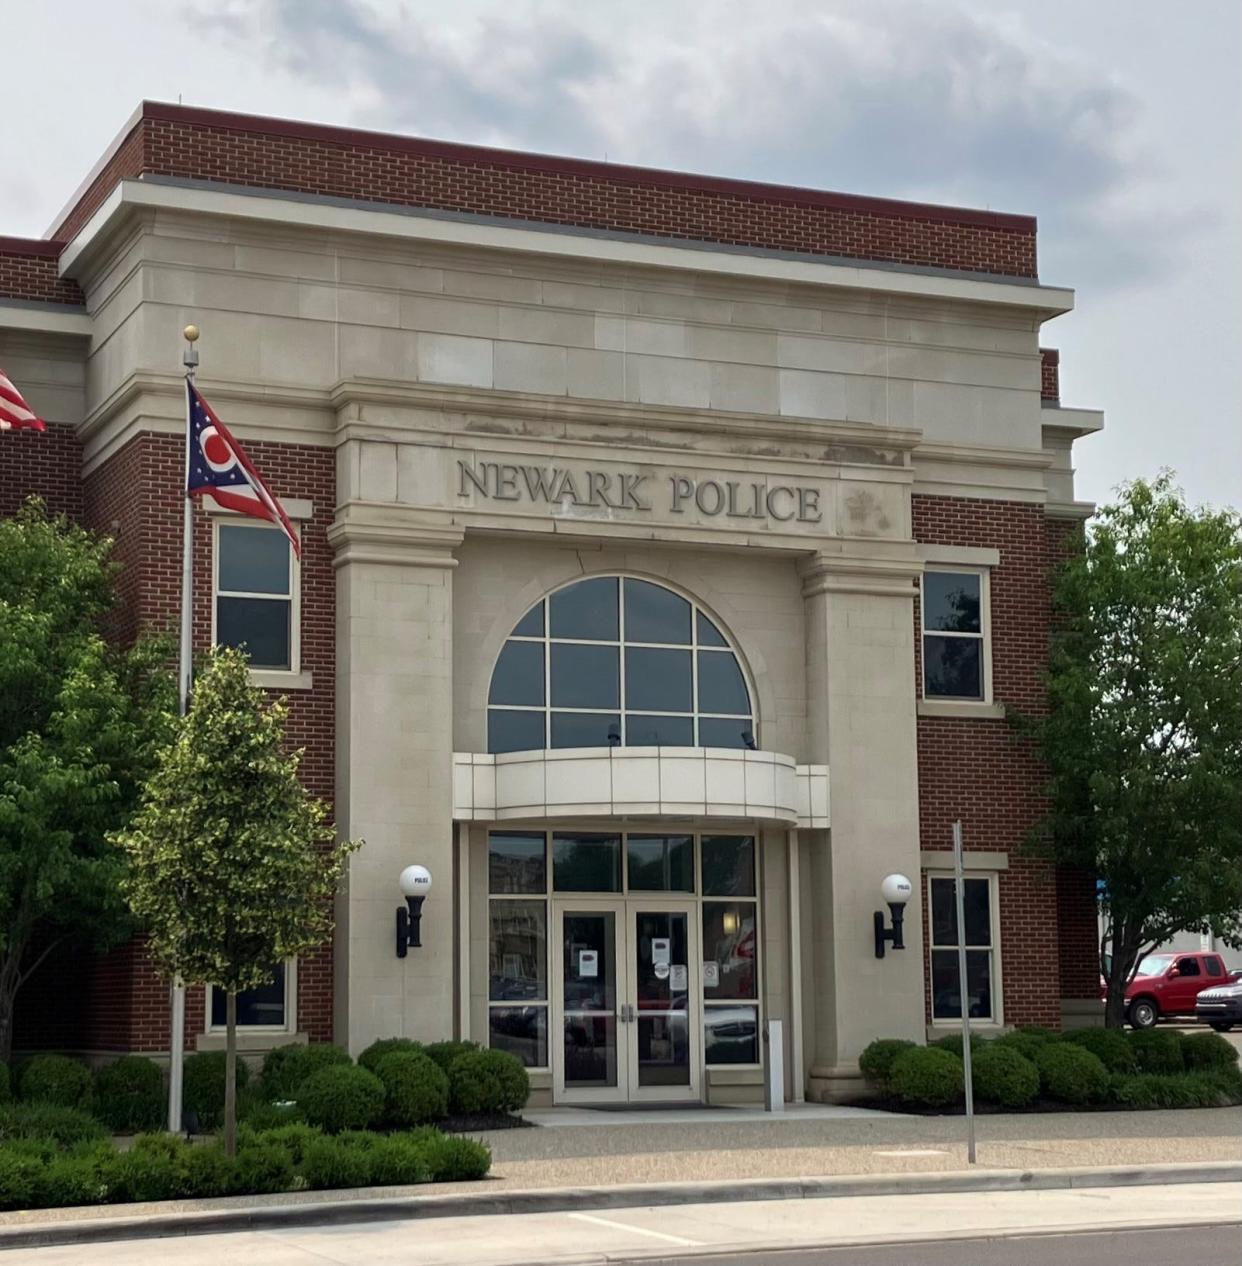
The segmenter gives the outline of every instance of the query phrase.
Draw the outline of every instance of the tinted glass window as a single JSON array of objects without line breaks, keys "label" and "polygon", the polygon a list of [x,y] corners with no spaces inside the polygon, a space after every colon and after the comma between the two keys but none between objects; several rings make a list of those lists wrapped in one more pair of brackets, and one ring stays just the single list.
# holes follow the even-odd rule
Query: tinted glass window
[{"label": "tinted glass window", "polygon": [[1199,964],[1197,960],[1193,958],[1184,958],[1177,961],[1177,965],[1179,970],[1179,974],[1186,977],[1201,975]]},{"label": "tinted glass window", "polygon": [[718,652],[700,651],[698,655],[699,690],[699,710],[703,712],[748,714],[750,710],[749,697],[738,663],[733,655]]},{"label": "tinted glass window", "polygon": [[617,640],[619,636],[617,579],[613,577],[586,579],[554,593],[550,599],[550,635],[554,638],[564,638],[594,640]]},{"label": "tinted glass window", "polygon": [[673,746],[694,747],[693,720],[687,716],[627,715],[626,720],[626,745],[638,747],[649,746]]},{"label": "tinted glass window", "polygon": [[544,646],[542,642],[529,642],[509,641],[503,647],[492,676],[489,703],[500,704],[540,706],[544,704]]},{"label": "tinted glass window", "polygon": [[[237,996],[236,1019],[238,1026],[284,1027],[286,1022],[285,1013],[285,967],[283,963],[275,966],[270,983],[256,988],[239,992]],[[214,987],[211,991],[212,1001],[211,1026],[223,1029],[227,1023],[227,992]]]},{"label": "tinted glass window", "polygon": [[982,699],[982,640],[977,638],[944,637],[929,635],[924,638],[924,666],[925,692],[928,697]]},{"label": "tinted glass window", "polygon": [[291,601],[257,598],[217,597],[216,642],[221,645],[244,648],[248,654],[251,665],[257,668],[286,669],[291,668]]},{"label": "tinted glass window", "polygon": [[981,633],[980,587],[981,579],[978,573],[956,573],[929,571],[923,575],[924,629],[970,633]]},{"label": "tinted glass window", "polygon": [[493,708],[488,712],[488,751],[494,753],[545,749],[546,714],[542,711],[516,711]]},{"label": "tinted glass window", "polygon": [[692,836],[663,836],[629,835],[626,841],[628,884],[630,890],[694,892],[694,862]]},{"label": "tinted glass window", "polygon": [[1208,976],[1219,977],[1224,975],[1223,968],[1218,960],[1210,958],[1205,960],[1206,971]]},{"label": "tinted glass window", "polygon": [[546,1067],[548,1063],[547,1040],[547,1006],[526,1007],[491,1007],[489,1014],[489,1046],[513,1054],[527,1067]]},{"label": "tinted glass window", "polygon": [[[964,882],[964,908],[967,936],[966,945],[986,946],[991,944],[990,925],[990,893],[988,880],[968,877]],[[935,877],[931,882],[932,906],[931,915],[933,944],[953,946],[957,944],[956,900],[953,879]]]},{"label": "tinted glass window", "polygon": [[489,960],[489,997],[493,1000],[533,1001],[546,999],[546,905],[544,901],[494,900],[489,903],[490,915]]},{"label": "tinted glass window", "polygon": [[626,707],[641,710],[673,712],[691,712],[692,706],[691,655],[689,651],[635,647],[626,647]]},{"label": "tinted glass window", "polygon": [[691,607],[689,602],[667,589],[645,581],[626,579],[624,583],[625,607],[625,640],[634,642],[688,644],[691,639]]},{"label": "tinted glass window", "polygon": [[754,838],[747,836],[704,836],[701,843],[702,884],[704,896],[755,896],[754,861]]},{"label": "tinted glass window", "polygon": [[705,901],[702,908],[703,928],[703,963],[715,963],[717,984],[704,984],[704,999],[744,999],[757,997],[756,949],[756,902],[723,902]]},{"label": "tinted glass window", "polygon": [[[951,950],[933,950],[931,956],[932,1016],[937,1019],[953,1019],[961,1017],[961,994],[959,978],[958,951]],[[991,982],[991,950],[968,950],[966,954],[968,1013],[972,1018],[987,1019],[992,1017]]]},{"label": "tinted glass window", "polygon": [[527,637],[542,637],[544,632],[544,605],[541,601],[526,614],[513,630],[512,636]]},{"label": "tinted glass window", "polygon": [[614,709],[619,706],[618,648],[614,646],[601,646],[553,643],[550,650],[551,662],[551,705],[555,707]]},{"label": "tinted glass window", "polygon": [[554,888],[558,891],[587,892],[616,892],[621,890],[621,838],[615,835],[572,833],[556,833],[553,837],[553,874]]},{"label": "tinted glass window", "polygon": [[754,1064],[759,1062],[758,1040],[759,1036],[757,1008],[749,1006],[732,1007],[708,1007],[704,1009],[705,1047],[705,1062],[709,1065],[732,1064]]},{"label": "tinted glass window", "polygon": [[217,562],[218,588],[223,591],[288,595],[290,591],[290,547],[282,531],[219,524],[217,537],[219,554]]},{"label": "tinted glass window", "polygon": [[489,892],[502,894],[521,893],[543,893],[546,889],[545,836],[541,833],[537,834],[501,833],[489,833],[488,845],[489,857]]},{"label": "tinted glass window", "polygon": [[620,734],[620,718],[618,714],[553,712],[551,718],[551,747],[556,748],[583,747],[602,747],[611,745],[610,733]]},{"label": "tinted glass window", "polygon": [[705,747],[743,748],[747,746],[744,735],[751,732],[749,719],[735,718],[713,718],[701,717],[699,721],[699,732],[698,745]]},{"label": "tinted glass window", "polygon": [[697,638],[700,645],[706,646],[727,647],[728,643],[713,622],[700,611],[697,617]]}]

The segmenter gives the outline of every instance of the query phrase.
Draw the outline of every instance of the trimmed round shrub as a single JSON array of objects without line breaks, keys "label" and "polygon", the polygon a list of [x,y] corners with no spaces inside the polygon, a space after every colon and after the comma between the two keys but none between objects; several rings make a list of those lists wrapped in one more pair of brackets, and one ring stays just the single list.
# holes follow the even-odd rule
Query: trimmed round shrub
[{"label": "trimmed round shrub", "polygon": [[1138,1069],[1134,1051],[1124,1032],[1118,1029],[1097,1028],[1093,1027],[1074,1030],[1064,1035],[1062,1040],[1084,1048],[1097,1056],[1109,1072],[1116,1075],[1134,1075]]},{"label": "trimmed round shrub", "polygon": [[444,1040],[425,1046],[424,1053],[436,1063],[443,1071],[448,1072],[452,1064],[460,1055],[481,1049],[478,1043],[458,1040]]},{"label": "trimmed round shrub", "polygon": [[180,1136],[166,1135],[139,1135],[128,1151],[116,1153],[102,1165],[102,1176],[108,1188],[108,1199],[113,1202],[136,1202],[165,1200],[180,1196],[185,1187],[185,1167],[189,1146]]},{"label": "trimmed round shrub", "polygon": [[1140,1073],[1175,1074],[1185,1071],[1185,1066],[1180,1035],[1171,1029],[1150,1029],[1130,1032],[1128,1038]]},{"label": "trimmed round shrub", "polygon": [[43,1163],[36,1157],[7,1148],[0,1148],[0,1210],[24,1209],[32,1207],[40,1179]]},{"label": "trimmed round shrub", "polygon": [[384,1122],[391,1126],[410,1127],[441,1119],[447,1115],[449,1100],[449,1079],[439,1066],[423,1054],[409,1051],[393,1051],[383,1057],[374,1070],[385,1087]]},{"label": "trimmed round shrub", "polygon": [[300,1111],[296,1102],[282,1101],[278,1103],[270,1102],[259,1088],[251,1085],[237,1095],[237,1121],[250,1127],[252,1131],[258,1131],[277,1128],[300,1120]]},{"label": "trimmed round shrub", "polygon": [[299,1091],[298,1103],[306,1120],[330,1133],[364,1129],[379,1121],[383,1114],[385,1098],[384,1086],[377,1076],[364,1068],[348,1065],[337,1065],[321,1069],[306,1080]]},{"label": "trimmed round shrub", "polygon": [[106,1130],[95,1118],[80,1110],[43,1103],[18,1103],[9,1105],[0,1111],[0,1143],[22,1140],[37,1140],[46,1141],[63,1150],[82,1143],[100,1140],[106,1136]]},{"label": "trimmed round shrub", "polygon": [[960,1100],[964,1093],[964,1073],[961,1060],[950,1051],[933,1047],[916,1047],[899,1055],[893,1062],[890,1075],[890,1083],[895,1094],[908,1103],[934,1107],[947,1106]]},{"label": "trimmed round shrub", "polygon": [[1042,1090],[1047,1096],[1069,1104],[1080,1105],[1105,1098],[1109,1085],[1109,1075],[1102,1061],[1090,1051],[1073,1043],[1056,1042],[1044,1045],[1037,1053],[1035,1063],[1039,1073]]},{"label": "trimmed round shrub", "polygon": [[424,1048],[422,1044],[411,1039],[394,1037],[375,1041],[360,1053],[357,1060],[358,1065],[376,1073],[379,1062],[388,1055],[396,1052],[415,1053],[424,1053]]},{"label": "trimmed round shrub", "polygon": [[995,1044],[1011,1047],[1028,1059],[1034,1061],[1038,1050],[1056,1039],[1057,1035],[1046,1029],[1035,1026],[1024,1026],[1004,1034],[995,1040]]},{"label": "trimmed round shrub", "polygon": [[868,1044],[859,1057],[859,1067],[865,1079],[870,1083],[881,1088],[888,1088],[892,1063],[902,1052],[915,1048],[916,1043],[903,1039],[877,1039]]},{"label": "trimmed round shrub", "polygon": [[324,1137],[310,1142],[301,1167],[302,1176],[311,1189],[328,1189],[363,1186],[370,1183],[371,1161],[367,1152],[356,1147],[339,1137]]},{"label": "trimmed round shrub", "polygon": [[273,1049],[264,1058],[260,1078],[261,1091],[271,1102],[296,1099],[298,1090],[307,1079],[322,1068],[353,1063],[347,1051],[333,1043],[315,1044],[290,1044]]},{"label": "trimmed round shrub", "polygon": [[[225,1093],[225,1076],[226,1056],[224,1051],[196,1052],[186,1058],[183,1065],[183,1112],[196,1114],[200,1131],[215,1129],[222,1125]],[[235,1085],[239,1095],[249,1082],[249,1068],[243,1059],[237,1058],[236,1063]]]},{"label": "trimmed round shrub", "polygon": [[423,1139],[402,1133],[383,1137],[369,1155],[370,1167],[369,1184],[375,1186],[397,1186],[415,1184],[430,1181],[432,1174],[430,1149]]},{"label": "trimmed round shrub", "polygon": [[68,1108],[84,1108],[89,1104],[91,1091],[91,1078],[89,1069],[79,1061],[54,1053],[33,1056],[22,1068],[20,1074],[20,1097],[27,1102],[40,1102]]},{"label": "trimmed round shrub", "polygon": [[490,1148],[477,1140],[458,1135],[447,1135],[427,1126],[410,1137],[417,1137],[425,1152],[431,1182],[469,1181],[481,1179],[487,1175],[491,1161]]},{"label": "trimmed round shrub", "polygon": [[451,1063],[448,1074],[450,1112],[459,1115],[473,1115],[517,1112],[524,1106],[529,1096],[529,1078],[525,1068],[517,1057],[499,1050],[479,1048],[461,1053]]},{"label": "trimmed round shrub", "polygon": [[115,1153],[109,1143],[55,1157],[41,1169],[32,1202],[39,1207],[53,1208],[102,1203],[107,1199],[108,1191],[106,1177],[107,1167]]},{"label": "trimmed round shrub", "polygon": [[288,1149],[271,1142],[256,1142],[244,1148],[239,1148],[236,1156],[231,1179],[232,1190],[239,1194],[271,1194],[290,1190],[294,1184],[294,1167]]},{"label": "trimmed round shrub", "polygon": [[981,1100],[1011,1108],[1019,1108],[1030,1104],[1038,1095],[1041,1082],[1037,1067],[1016,1049],[989,1044],[976,1052],[972,1052],[972,1087]]},{"label": "trimmed round shrub", "polygon": [[93,1112],[111,1131],[129,1133],[158,1129],[165,1122],[167,1107],[162,1070],[152,1060],[136,1055],[125,1055],[100,1068],[95,1075]]},{"label": "trimmed round shrub", "polygon": [[235,1189],[234,1174],[236,1162],[227,1156],[220,1142],[192,1146],[186,1156],[183,1173],[183,1185],[184,1195],[189,1198],[208,1198],[226,1195]]},{"label": "trimmed round shrub", "polygon": [[1200,1032],[1181,1036],[1181,1045],[1184,1064],[1188,1071],[1206,1070],[1233,1067],[1239,1063],[1239,1049],[1216,1032]]},{"label": "trimmed round shrub", "polygon": [[[960,1059],[963,1053],[963,1041],[961,1033],[955,1033],[936,1040],[928,1045],[949,1051]],[[971,1048],[972,1054],[976,1054],[987,1046],[991,1044],[992,1039],[971,1034]]]}]

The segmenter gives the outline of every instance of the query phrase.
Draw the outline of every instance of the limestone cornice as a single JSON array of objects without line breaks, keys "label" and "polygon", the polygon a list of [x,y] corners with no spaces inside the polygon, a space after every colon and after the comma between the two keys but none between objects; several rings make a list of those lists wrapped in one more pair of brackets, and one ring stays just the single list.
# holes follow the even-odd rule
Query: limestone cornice
[{"label": "limestone cornice", "polygon": [[7,332],[18,331],[33,335],[51,335],[89,338],[93,331],[93,319],[82,309],[67,305],[57,305],[7,300],[0,303],[0,329]]},{"label": "limestone cornice", "polygon": [[333,565],[338,568],[354,563],[374,563],[387,565],[450,569],[458,565],[454,553],[464,538],[464,531],[445,514],[414,510],[407,507],[354,501],[339,506],[333,523],[327,531],[327,538],[335,554]]},{"label": "limestone cornice", "polygon": [[[889,596],[913,600],[917,593],[916,584],[924,566],[912,543],[895,544],[891,550],[864,554],[855,550],[832,552],[821,550],[800,560],[798,566],[804,599],[827,593],[859,593],[877,596]],[[875,542],[867,542],[873,551]]]}]

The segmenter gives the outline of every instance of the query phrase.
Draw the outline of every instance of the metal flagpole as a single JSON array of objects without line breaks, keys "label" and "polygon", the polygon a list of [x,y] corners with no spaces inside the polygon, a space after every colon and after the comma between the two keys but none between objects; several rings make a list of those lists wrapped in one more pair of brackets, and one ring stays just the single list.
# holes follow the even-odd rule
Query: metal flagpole
[{"label": "metal flagpole", "polygon": [[962,1025],[964,1084],[968,1138],[968,1163],[976,1164],[976,1153],[969,1009],[967,995],[966,937],[964,919],[964,874],[962,825],[960,820],[953,823],[953,840],[959,983],[959,999]]},{"label": "metal flagpole", "polygon": [[[188,711],[192,671],[193,523],[193,502],[188,493],[191,424],[188,385],[186,395],[186,451],[183,490],[183,537],[178,685],[179,689],[179,715],[184,718]],[[171,990],[170,1058],[168,1128],[171,1133],[181,1133],[182,1117],[185,1010],[185,986],[179,978],[174,979]],[[199,329],[191,324],[183,330],[187,346],[182,356],[187,384],[192,381],[199,360],[195,344],[199,336]]]}]

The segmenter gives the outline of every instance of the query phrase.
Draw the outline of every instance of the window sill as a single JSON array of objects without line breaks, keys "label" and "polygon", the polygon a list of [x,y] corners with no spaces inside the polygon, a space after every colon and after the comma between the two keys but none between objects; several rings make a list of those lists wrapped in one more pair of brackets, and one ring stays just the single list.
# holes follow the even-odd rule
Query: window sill
[{"label": "window sill", "polygon": [[916,706],[917,715],[922,717],[1003,720],[1006,715],[1005,705],[993,702],[973,701],[958,701],[919,699]]},{"label": "window sill", "polygon": [[[277,1032],[271,1030],[255,1031],[239,1026],[237,1030],[237,1051],[242,1052],[266,1052],[281,1046],[293,1044],[308,1045],[308,1035],[304,1032],[281,1031]],[[196,1036],[196,1049],[200,1051],[223,1051],[226,1046],[226,1032],[213,1030]]]},{"label": "window sill", "polygon": [[310,671],[292,672],[277,670],[250,669],[250,684],[259,688],[287,691],[309,690],[313,688],[313,679]]}]

